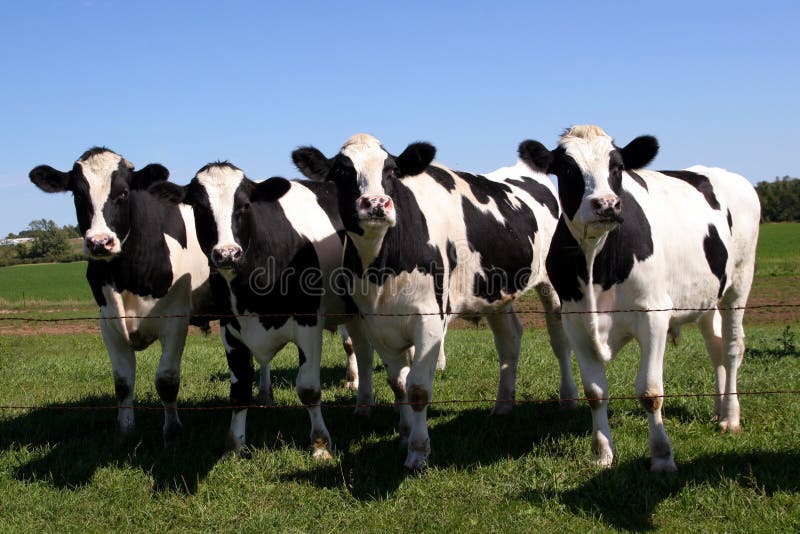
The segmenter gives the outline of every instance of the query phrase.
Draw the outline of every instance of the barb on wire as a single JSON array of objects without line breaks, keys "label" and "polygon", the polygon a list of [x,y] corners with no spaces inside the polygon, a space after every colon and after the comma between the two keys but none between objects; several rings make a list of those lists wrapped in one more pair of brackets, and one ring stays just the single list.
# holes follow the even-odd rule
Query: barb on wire
[{"label": "barb on wire", "polygon": [[[468,312],[457,312],[443,313],[438,311],[432,312],[372,313],[366,312],[357,314],[366,317],[400,317],[445,315],[455,318],[461,317],[469,318],[493,315],[505,315],[509,314],[524,315],[544,315],[548,314],[563,315],[675,312],[708,312],[716,308],[692,308],[673,307],[648,309],[642,308],[636,308],[609,310],[551,311],[535,309],[507,310],[499,310],[482,313]],[[98,320],[113,321],[131,319],[159,319],[186,318],[188,314],[157,314],[153,315],[89,316],[51,318],[47,317],[12,316],[0,316],[0,322],[18,321],[40,323]],[[194,314],[188,315],[193,318],[213,320],[233,318],[241,318],[308,317],[314,316],[327,317],[354,317],[357,313],[335,313],[284,312],[278,313],[205,314]],[[770,310],[775,313],[775,309],[800,308],[800,303],[771,303],[758,305],[730,307],[720,307],[715,309],[722,311],[735,310]]]},{"label": "barb on wire", "polygon": [[[392,408],[398,405],[420,406],[429,405],[433,406],[446,405],[499,403],[522,404],[553,404],[568,401],[589,401],[589,397],[576,397],[568,399],[550,398],[537,398],[513,400],[487,399],[450,399],[426,402],[380,402],[367,404],[357,403],[320,403],[323,408],[353,409],[358,407],[383,408]],[[130,405],[116,405],[78,406],[52,405],[48,406],[0,405],[0,410],[42,410],[65,411],[89,411],[112,410],[124,408],[140,411],[161,411],[166,409],[162,406]],[[736,393],[682,393],[655,395],[647,397],[664,399],[685,398],[721,397],[730,395],[745,396],[794,395],[800,394],[800,389],[782,390],[741,391]],[[315,405],[292,404],[288,405],[273,405],[253,404],[249,405],[184,406],[179,406],[170,410],[190,412],[251,409],[276,410],[300,409]],[[591,398],[592,401],[602,401],[639,400],[639,395],[621,395],[596,398]]]}]

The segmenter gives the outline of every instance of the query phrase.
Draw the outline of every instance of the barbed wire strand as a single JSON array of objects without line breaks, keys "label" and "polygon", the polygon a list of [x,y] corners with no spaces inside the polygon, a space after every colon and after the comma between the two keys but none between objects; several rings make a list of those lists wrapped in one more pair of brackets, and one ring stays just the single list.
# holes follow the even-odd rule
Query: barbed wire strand
[{"label": "barbed wire strand", "polygon": [[206,319],[211,320],[241,318],[314,317],[353,317],[357,315],[365,317],[395,317],[434,316],[439,315],[457,318],[464,318],[468,319],[491,315],[506,315],[510,314],[523,315],[530,314],[545,315],[549,314],[563,315],[608,314],[631,313],[686,312],[708,312],[716,309],[720,311],[785,309],[800,308],[800,304],[794,303],[771,303],[766,304],[746,306],[711,308],[682,308],[678,307],[649,309],[637,308],[610,310],[551,311],[534,309],[512,310],[501,310],[485,312],[444,312],[364,313],[359,312],[347,313],[282,312],[260,313],[220,314],[165,314],[143,315],[105,316],[89,316],[50,318],[23,316],[0,316],[0,322],[18,321],[39,323],[99,320],[111,321],[133,319],[166,319],[191,317],[197,319]]},{"label": "barbed wire strand", "polygon": [[[535,398],[510,400],[490,399],[457,399],[435,400],[428,402],[395,402],[359,403],[319,403],[322,408],[346,409],[363,408],[393,408],[400,405],[425,406],[496,403],[505,404],[551,404],[575,401],[604,401],[639,400],[639,395],[622,395],[594,398],[582,397],[564,398]],[[273,410],[288,410],[301,409],[316,405],[293,404],[281,405],[277,404],[269,405],[260,404],[242,405],[194,406],[180,406],[169,408],[163,406],[129,405],[116,405],[76,406],[55,405],[47,406],[19,405],[0,405],[0,410],[41,410],[64,411],[95,411],[125,409],[140,411],[161,411],[167,409],[172,411],[193,412],[250,409]],[[781,390],[741,391],[734,393],[678,393],[646,396],[651,399],[658,398],[665,399],[723,397],[731,395],[744,396],[800,395],[800,389]]]}]

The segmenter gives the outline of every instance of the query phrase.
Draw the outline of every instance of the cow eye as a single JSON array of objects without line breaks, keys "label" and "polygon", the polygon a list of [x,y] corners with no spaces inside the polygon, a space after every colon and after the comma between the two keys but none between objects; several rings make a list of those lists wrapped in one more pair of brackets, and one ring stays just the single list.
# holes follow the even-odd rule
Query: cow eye
[{"label": "cow eye", "polygon": [[127,200],[128,195],[128,191],[127,190],[123,190],[116,198],[115,200],[117,203],[121,203]]},{"label": "cow eye", "polygon": [[236,215],[239,216],[243,216],[249,212],[250,208],[250,203],[245,203],[247,204],[242,204],[236,211]]}]

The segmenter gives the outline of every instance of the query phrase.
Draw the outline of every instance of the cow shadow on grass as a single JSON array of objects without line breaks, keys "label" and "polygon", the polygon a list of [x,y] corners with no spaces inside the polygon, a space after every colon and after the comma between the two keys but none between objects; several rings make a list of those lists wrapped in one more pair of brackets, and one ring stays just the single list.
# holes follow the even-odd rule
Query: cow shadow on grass
[{"label": "cow shadow on grass", "polygon": [[663,501],[680,493],[688,487],[708,486],[723,487],[732,482],[744,488],[750,488],[768,496],[778,492],[800,492],[800,451],[768,452],[748,451],[706,455],[687,462],[678,462],[678,473],[668,475],[649,473],[649,459],[644,458],[626,462],[609,469],[600,470],[589,480],[577,488],[563,493],[543,494],[539,492],[532,492],[522,496],[531,500],[540,500],[544,497],[554,498],[567,506],[574,513],[597,517],[612,528],[639,531],[654,530],[653,515]]},{"label": "cow shadow on grass", "polygon": [[[335,367],[322,367],[320,373],[320,382],[322,390],[326,391],[334,388],[343,386],[346,378],[346,370],[344,366],[337,366]],[[271,379],[274,388],[280,388],[293,389],[297,374],[297,368],[280,367],[271,369]],[[216,373],[210,377],[213,382],[229,382],[230,376],[228,371]],[[259,367],[256,365],[254,369],[254,385],[258,386],[258,373]]]},{"label": "cow shadow on grass", "polygon": [[[565,410],[554,404],[519,404],[510,415],[492,417],[490,407],[456,410],[430,408],[428,414],[432,452],[429,463],[435,468],[473,469],[509,458],[518,458],[530,453],[535,445],[551,441],[563,436],[587,436],[591,427],[591,417],[588,407],[583,406],[575,410]],[[409,475],[403,466],[407,450],[401,449],[396,429],[397,417],[392,408],[375,411],[366,430],[353,427],[354,418],[348,413],[343,414],[346,420],[339,421],[326,415],[328,426],[339,446],[339,462],[318,465],[310,469],[294,471],[285,475],[284,480],[309,483],[324,488],[341,488],[344,484],[354,498],[365,500],[381,499],[394,492]]]},{"label": "cow shadow on grass", "polygon": [[24,458],[14,470],[15,479],[29,481],[45,481],[56,487],[73,489],[90,483],[97,470],[107,467],[136,467],[153,476],[154,492],[167,490],[194,493],[200,480],[204,479],[219,458],[230,415],[227,410],[215,410],[181,413],[183,432],[181,445],[174,449],[164,449],[161,435],[163,412],[158,405],[141,404],[155,409],[136,412],[136,427],[129,439],[120,444],[115,443],[114,434],[116,409],[95,409],[99,406],[115,406],[116,400],[110,396],[95,396],[72,402],[38,408],[21,415],[0,420],[0,452],[16,451],[16,458]]}]

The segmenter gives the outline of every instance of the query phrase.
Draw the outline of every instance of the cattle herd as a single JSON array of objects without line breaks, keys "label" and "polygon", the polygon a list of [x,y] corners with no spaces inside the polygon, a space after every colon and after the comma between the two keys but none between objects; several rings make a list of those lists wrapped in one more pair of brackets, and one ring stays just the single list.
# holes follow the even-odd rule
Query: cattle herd
[{"label": "cattle herd", "polygon": [[[429,143],[413,143],[395,157],[372,135],[354,134],[332,158],[309,145],[296,149],[291,158],[307,180],[268,179],[257,183],[229,161],[204,165],[185,187],[168,181],[168,169],[154,163],[137,170],[131,162],[107,148],[91,148],[66,173],[42,164],[30,171],[30,180],[46,193],[71,191],[88,261],[87,279],[100,310],[100,328],[111,362],[118,409],[116,436],[123,440],[134,428],[133,396],[137,353],[159,339],[162,351],[154,383],[164,406],[163,444],[173,446],[180,440],[181,424],[176,408],[182,356],[189,324],[207,326],[211,318],[219,318],[222,342],[230,371],[230,401],[234,407],[225,450],[228,455],[245,447],[246,406],[253,404],[254,359],[260,363],[259,400],[272,402],[269,362],[289,341],[300,351],[295,390],[310,415],[313,456],[329,459],[333,441],[322,417],[320,374],[323,330],[339,330],[348,356],[348,384],[358,389],[356,416],[369,416],[373,399],[373,352],[377,350],[395,398],[400,437],[407,451],[405,467],[414,472],[425,468],[431,448],[426,419],[435,371],[445,365],[443,342],[451,317],[486,318],[494,337],[500,368],[495,414],[512,410],[523,329],[514,309],[514,300],[534,288],[546,311],[547,330],[560,368],[561,404],[576,407],[578,394],[569,359],[574,351],[592,415],[592,453],[597,465],[611,466],[615,453],[606,411],[609,394],[604,365],[628,342],[635,338],[642,352],[634,389],[648,417],[652,471],[667,472],[677,469],[662,418],[664,349],[685,322],[697,322],[716,373],[715,416],[722,431],[740,430],[736,374],[744,352],[743,311],[753,278],[761,206],[752,187],[745,178],[722,169],[696,166],[682,171],[646,171],[659,148],[655,138],[642,135],[621,148],[597,125],[568,128],[553,151],[530,139],[519,144],[517,164],[482,175],[453,170],[433,161],[436,151]],[[547,175],[557,177],[558,191]]]}]

